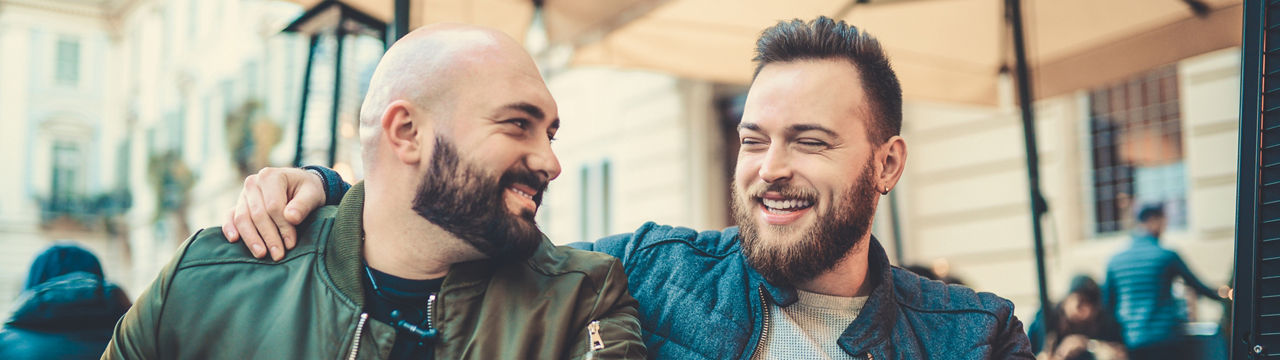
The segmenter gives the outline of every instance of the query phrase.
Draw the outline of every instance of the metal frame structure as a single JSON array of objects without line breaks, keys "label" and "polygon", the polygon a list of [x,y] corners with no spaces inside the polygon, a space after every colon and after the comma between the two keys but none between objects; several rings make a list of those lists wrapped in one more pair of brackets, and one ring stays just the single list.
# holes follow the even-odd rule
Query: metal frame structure
[{"label": "metal frame structure", "polygon": [[[1028,178],[1028,187],[1037,275],[1038,297],[1042,309],[1048,309],[1052,306],[1048,296],[1042,222],[1042,217],[1048,210],[1047,202],[1043,196],[1040,188],[1038,148],[1036,136],[1032,90],[1029,66],[1027,60],[1023,26],[1023,15],[1021,7],[1021,0],[1005,0],[1006,19],[1010,25],[1015,54],[1015,78],[1017,82],[1018,97],[1022,120]],[[1043,311],[1046,323],[1052,323],[1053,311]]]},{"label": "metal frame structure", "polygon": [[[302,166],[305,128],[311,81],[319,38],[324,33],[333,33],[337,42],[335,54],[334,79],[330,125],[330,142],[328,150],[328,161],[326,165],[332,167],[336,163],[340,101],[344,42],[347,35],[360,32],[370,32],[387,44],[388,28],[387,24],[338,0],[325,0],[305,12],[286,27],[283,32],[304,34],[309,36],[308,56],[304,70],[299,112],[298,132],[293,166]],[[329,14],[333,12],[337,12],[336,17]]]},{"label": "metal frame structure", "polygon": [[1280,56],[1280,36],[1268,38],[1272,33],[1280,34],[1280,0],[1245,0],[1242,35],[1240,136],[1237,187],[1237,210],[1234,295],[1229,351],[1231,359],[1259,359],[1280,357],[1280,301],[1280,231],[1280,183],[1280,136],[1280,61],[1268,61],[1268,57]]}]

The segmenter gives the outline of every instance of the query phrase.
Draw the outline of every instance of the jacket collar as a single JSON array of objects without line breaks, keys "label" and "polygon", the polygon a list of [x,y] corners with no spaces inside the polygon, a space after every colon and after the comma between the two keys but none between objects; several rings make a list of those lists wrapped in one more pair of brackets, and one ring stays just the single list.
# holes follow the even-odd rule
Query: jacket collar
[{"label": "jacket collar", "polygon": [[1159,244],[1159,238],[1148,231],[1144,229],[1139,228],[1132,231],[1131,236],[1133,240],[1134,245],[1145,244]]},{"label": "jacket collar", "polygon": [[[890,333],[899,315],[899,310],[896,298],[891,265],[883,247],[873,234],[868,242],[868,280],[871,281],[872,290],[865,305],[857,317],[839,338],[838,343],[847,353],[856,354],[866,352],[869,347],[883,342]],[[773,302],[784,308],[798,301],[797,292],[794,287],[774,285],[765,280],[760,273],[748,265],[752,288],[761,287],[767,292]]]},{"label": "jacket collar", "polygon": [[857,317],[841,336],[838,340],[838,344],[849,354],[859,354],[867,351],[869,347],[875,346],[885,341],[898,319],[900,310],[896,298],[896,292],[891,266],[885,250],[873,235],[869,241],[868,252],[868,280],[872,282],[873,287],[866,303]]},{"label": "jacket collar", "polygon": [[352,301],[358,306],[363,307],[364,303],[363,279],[361,278],[363,263],[363,256],[362,249],[364,237],[362,218],[364,201],[364,183],[360,182],[353,186],[345,195],[338,206],[331,235],[324,246],[324,250],[321,254],[324,269],[332,280],[339,293]]}]

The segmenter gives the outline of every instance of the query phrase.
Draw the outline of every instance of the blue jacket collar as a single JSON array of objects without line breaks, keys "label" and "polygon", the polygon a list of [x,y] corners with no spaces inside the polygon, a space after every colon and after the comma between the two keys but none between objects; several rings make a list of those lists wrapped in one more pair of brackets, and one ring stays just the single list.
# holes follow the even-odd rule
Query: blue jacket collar
[{"label": "blue jacket collar", "polygon": [[[868,278],[871,282],[872,290],[860,314],[841,336],[838,342],[845,351],[854,355],[866,352],[869,347],[882,343],[888,336],[899,315],[899,309],[895,297],[892,268],[885,250],[873,235],[868,242]],[[748,266],[752,289],[763,287],[773,302],[783,307],[789,306],[799,300],[794,287],[774,285],[765,280],[759,272]],[[732,228],[735,233],[730,235],[736,236],[736,228]]]},{"label": "blue jacket collar", "polygon": [[868,348],[884,342],[888,337],[900,314],[895,292],[892,267],[885,251],[874,235],[869,242],[868,253],[868,279],[873,287],[867,301],[859,315],[840,337],[838,344],[849,354],[857,355],[868,351]]},{"label": "blue jacket collar", "polygon": [[1132,233],[1133,244],[1136,245],[1159,244],[1159,238],[1144,229],[1135,229]]}]

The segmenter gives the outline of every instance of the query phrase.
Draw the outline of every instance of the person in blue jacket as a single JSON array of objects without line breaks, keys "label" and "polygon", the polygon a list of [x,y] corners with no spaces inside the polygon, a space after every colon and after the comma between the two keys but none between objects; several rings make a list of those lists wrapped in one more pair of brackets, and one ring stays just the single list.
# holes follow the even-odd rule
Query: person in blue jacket
[{"label": "person in blue jacket", "polygon": [[119,287],[106,281],[98,258],[90,252],[72,243],[58,243],[41,252],[33,261],[23,290],[20,294],[14,311],[0,330],[0,359],[99,359],[111,337],[114,325],[130,306],[130,299]]},{"label": "person in blue jacket", "polygon": [[1185,359],[1194,358],[1196,349],[1188,347],[1193,343],[1186,341],[1185,324],[1188,320],[1185,305],[1174,298],[1172,290],[1173,282],[1176,278],[1181,278],[1190,290],[1188,294],[1199,294],[1218,301],[1225,300],[1196,277],[1177,253],[1160,246],[1159,241],[1166,224],[1166,218],[1161,204],[1151,204],[1141,208],[1137,218],[1140,226],[1134,231],[1131,246],[1113,256],[1108,263],[1104,288],[1104,307],[1114,309],[1115,317],[1121,326],[1124,342],[1128,348],[1130,359]]}]

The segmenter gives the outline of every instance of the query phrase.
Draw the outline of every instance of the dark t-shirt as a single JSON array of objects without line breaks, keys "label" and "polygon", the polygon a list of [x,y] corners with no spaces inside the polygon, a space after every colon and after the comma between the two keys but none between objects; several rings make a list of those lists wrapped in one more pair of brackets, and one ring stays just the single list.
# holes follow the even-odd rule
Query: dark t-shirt
[{"label": "dark t-shirt", "polygon": [[[421,329],[428,329],[427,323],[428,297],[439,291],[444,279],[415,280],[405,279],[381,272],[366,265],[365,296],[368,300],[364,308],[374,320],[391,325],[397,329],[397,337],[389,359],[397,360],[404,359],[433,359],[434,339],[425,340],[417,334],[403,326],[397,326],[400,319]],[[398,311],[398,319],[391,316],[393,311]]]}]

